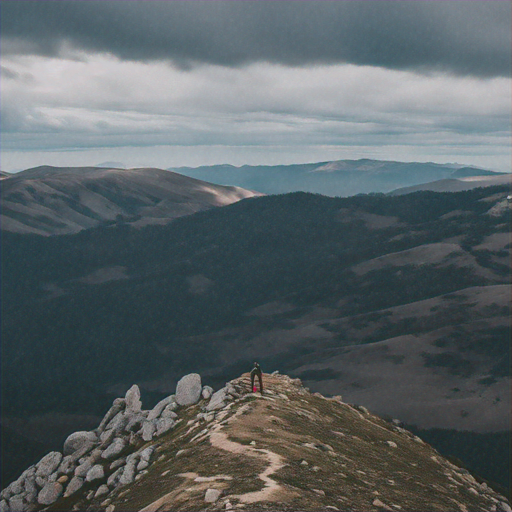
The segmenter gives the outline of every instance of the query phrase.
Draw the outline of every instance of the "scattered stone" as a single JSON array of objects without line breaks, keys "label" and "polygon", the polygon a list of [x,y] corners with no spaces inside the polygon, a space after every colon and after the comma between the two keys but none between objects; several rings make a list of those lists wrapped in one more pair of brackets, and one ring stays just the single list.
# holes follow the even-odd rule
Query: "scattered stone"
[{"label": "scattered stone", "polygon": [[0,512],[8,512],[9,510],[9,506],[6,500],[5,499],[1,499],[0,504]]},{"label": "scattered stone", "polygon": [[133,458],[129,460],[127,458],[127,462],[123,469],[123,471],[119,479],[119,485],[125,485],[129,484],[133,482],[135,478],[137,459]]},{"label": "scattered stone", "polygon": [[91,481],[99,480],[104,478],[104,470],[102,465],[98,464],[96,464],[87,472],[86,479],[87,482],[93,482]]},{"label": "scattered stone", "polygon": [[44,486],[42,490],[38,493],[37,499],[38,503],[42,505],[50,505],[54,503],[61,496],[63,492],[63,487],[60,483],[56,482],[50,482]]},{"label": "scattered stone", "polygon": [[89,447],[91,449],[98,440],[98,436],[94,432],[84,431],[80,431],[70,434],[66,439],[64,443],[63,450],[64,455],[71,455],[85,447]]},{"label": "scattered stone", "polygon": [[279,371],[277,370],[274,371],[270,374],[272,375],[276,376],[274,375],[279,375]]},{"label": "scattered stone", "polygon": [[121,475],[123,471],[123,468],[119,468],[115,471],[108,477],[107,482],[107,486],[110,487],[115,487],[118,482]]},{"label": "scattered stone", "polygon": [[222,493],[222,491],[216,489],[212,489],[210,488],[206,490],[204,501],[208,503],[214,503],[218,500]]},{"label": "scattered stone", "polygon": [[206,411],[209,412],[217,410],[223,408],[225,405],[225,401],[227,393],[225,388],[222,388],[216,392],[212,395],[209,403],[206,408]]},{"label": "scattered stone", "polygon": [[302,460],[300,464],[304,466],[307,466],[308,464],[309,463],[305,460]]},{"label": "scattered stone", "polygon": [[502,501],[500,502],[499,502],[500,512],[512,512],[512,509],[508,503]]},{"label": "scattered stone", "polygon": [[73,473],[74,470],[76,465],[76,461],[72,455],[68,455],[64,457],[63,458],[57,470],[57,473],[62,474],[68,475],[72,473]]},{"label": "scattered stone", "polygon": [[124,429],[126,432],[135,432],[141,429],[142,423],[146,418],[144,414],[140,413],[134,413],[132,414],[127,416],[127,421],[125,426]]},{"label": "scattered stone", "polygon": [[126,457],[122,457],[122,458],[117,459],[112,462],[109,467],[111,471],[112,470],[113,470],[120,467],[124,465],[126,461]]},{"label": "scattered stone", "polygon": [[66,483],[69,479],[70,478],[66,475],[61,475],[57,480],[58,483],[62,484]]},{"label": "scattered stone", "polygon": [[389,511],[393,510],[393,509],[385,504],[380,500],[377,498],[373,500],[372,505],[381,509],[383,509],[387,511]]},{"label": "scattered stone", "polygon": [[107,485],[103,484],[97,489],[97,490],[94,496],[94,498],[98,498],[103,496],[109,493],[109,489]]},{"label": "scattered stone", "polygon": [[201,379],[200,375],[196,373],[192,373],[181,378],[177,384],[176,393],[176,401],[178,405],[185,406],[196,404],[200,399],[202,390]]},{"label": "scattered stone", "polygon": [[154,408],[150,411],[147,417],[147,420],[151,420],[159,418],[162,413],[167,406],[175,402],[175,398],[174,395],[172,395],[165,398],[156,404]]},{"label": "scattered stone", "polygon": [[145,460],[140,460],[140,461],[137,465],[137,472],[139,472],[149,467],[149,462]]},{"label": "scattered stone", "polygon": [[161,418],[157,420],[156,426],[156,430],[155,435],[158,437],[162,435],[168,431],[172,428],[173,428],[176,422],[171,418]]},{"label": "scattered stone", "polygon": [[142,404],[140,398],[140,390],[138,385],[134,384],[126,393],[125,397],[126,409],[127,412],[136,413],[141,411]]},{"label": "scattered stone", "polygon": [[117,434],[123,431],[128,423],[131,417],[131,415],[125,411],[122,411],[117,414],[109,423],[106,428],[103,437],[108,436],[108,432],[110,431]]},{"label": "scattered stone", "polygon": [[149,446],[140,452],[140,456],[141,460],[149,461],[155,449],[155,447],[153,446]]},{"label": "scattered stone", "polygon": [[325,491],[317,489],[312,489],[312,491],[319,495],[324,496],[325,496]]},{"label": "scattered stone", "polygon": [[250,445],[255,446],[256,444],[256,443],[254,440],[250,442]]},{"label": "scattered stone", "polygon": [[106,426],[117,414],[125,409],[126,405],[124,398],[116,398],[113,403],[113,404],[102,420],[97,430],[100,434],[104,431]]},{"label": "scattered stone", "polygon": [[108,447],[108,448],[101,453],[101,458],[106,459],[113,459],[126,448],[126,442],[123,438],[116,437],[113,441]]},{"label": "scattered stone", "polygon": [[201,395],[203,399],[208,399],[211,397],[214,392],[213,388],[209,386],[203,386]]},{"label": "scattered stone", "polygon": [[115,508],[115,505],[114,504],[110,504],[106,509],[106,512],[114,512]]},{"label": "scattered stone", "polygon": [[10,498],[8,501],[9,510],[18,512],[23,512],[27,510],[27,504],[23,498],[22,496],[18,495]]},{"label": "scattered stone", "polygon": [[92,461],[88,460],[85,461],[85,462],[77,467],[76,468],[74,472],[74,475],[78,477],[85,477],[88,472],[92,466],[93,465]]},{"label": "scattered stone", "polygon": [[142,439],[145,441],[151,441],[153,438],[154,432],[155,434],[156,426],[154,420],[152,421],[147,421],[147,420],[143,423],[141,433],[142,431]]},{"label": "scattered stone", "polygon": [[387,444],[391,447],[396,448],[398,447],[396,443],[392,441],[386,441]]},{"label": "scattered stone", "polygon": [[178,408],[178,404],[175,402],[170,403],[172,404],[167,405],[163,411],[160,416],[160,418],[169,418],[176,419],[179,417],[178,416],[174,411]]},{"label": "scattered stone", "polygon": [[39,461],[36,466],[36,475],[43,478],[47,477],[55,471],[59,466],[62,459],[62,454],[59,452],[50,452]]}]

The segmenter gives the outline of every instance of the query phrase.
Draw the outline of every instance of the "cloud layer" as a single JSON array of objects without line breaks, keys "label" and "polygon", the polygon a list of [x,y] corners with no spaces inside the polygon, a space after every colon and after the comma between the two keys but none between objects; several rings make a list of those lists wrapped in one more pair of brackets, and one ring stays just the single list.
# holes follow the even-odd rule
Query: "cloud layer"
[{"label": "cloud layer", "polygon": [[461,75],[509,77],[511,70],[511,3],[498,1],[324,1],[320,2],[260,1],[133,1],[129,2],[2,0],[2,50],[5,55],[20,54],[35,54],[51,57],[65,54],[69,50],[77,49],[89,52],[106,52],[125,60],[147,61],[167,60],[182,68],[203,64],[236,67],[258,62],[266,62],[288,66],[304,66],[347,63],[404,70],[443,71]]}]

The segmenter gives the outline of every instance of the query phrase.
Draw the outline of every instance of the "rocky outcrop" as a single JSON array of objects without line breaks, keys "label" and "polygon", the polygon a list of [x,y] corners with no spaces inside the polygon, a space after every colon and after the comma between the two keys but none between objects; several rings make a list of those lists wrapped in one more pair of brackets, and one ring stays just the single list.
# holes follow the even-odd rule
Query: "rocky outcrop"
[{"label": "rocky outcrop", "polygon": [[176,401],[178,405],[185,406],[192,405],[198,402],[201,396],[202,388],[200,374],[190,374],[185,376],[178,382],[176,390]]},{"label": "rocky outcrop", "polygon": [[174,428],[180,420],[177,412],[180,406],[177,396],[183,406],[198,403],[203,389],[199,374],[189,374],[178,381],[177,394],[166,397],[150,410],[143,410],[140,391],[137,385],[132,385],[123,398],[116,398],[97,428],[93,431],[81,431],[73,433],[66,438],[62,452],[51,452],[44,456],[36,465],[29,468],[14,482],[1,491],[0,500],[1,512],[16,512],[28,510],[36,510],[40,507],[52,505],[61,497],[72,497],[86,485],[93,497],[98,498],[108,494],[118,487],[131,483],[150,466],[155,447],[146,443],[165,434]]}]

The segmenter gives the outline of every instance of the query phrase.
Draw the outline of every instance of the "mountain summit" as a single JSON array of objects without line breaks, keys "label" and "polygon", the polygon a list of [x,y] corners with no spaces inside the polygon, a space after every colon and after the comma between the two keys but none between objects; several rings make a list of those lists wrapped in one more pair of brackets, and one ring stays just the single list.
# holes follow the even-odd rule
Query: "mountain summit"
[{"label": "mountain summit", "polygon": [[1,492],[1,511],[119,511],[280,510],[408,511],[417,510],[448,511],[511,511],[507,500],[463,469],[446,460],[430,446],[394,422],[389,423],[359,407],[344,403],[340,397],[327,398],[317,393],[311,394],[299,380],[275,373],[263,375],[264,392],[252,392],[248,373],[236,378],[214,393],[211,387],[202,385],[199,374],[188,374],[177,383],[176,394],[163,399],[152,410],[143,410],[138,385],[131,386],[124,398],[117,398],[97,428],[92,431],[72,433],[64,442],[63,453],[52,451]]}]

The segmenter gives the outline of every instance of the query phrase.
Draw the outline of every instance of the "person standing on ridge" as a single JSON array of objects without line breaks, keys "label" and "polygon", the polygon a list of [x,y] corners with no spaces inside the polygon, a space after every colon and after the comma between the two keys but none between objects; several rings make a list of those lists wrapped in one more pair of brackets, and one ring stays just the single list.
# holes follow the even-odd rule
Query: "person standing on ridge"
[{"label": "person standing on ridge", "polygon": [[256,392],[256,387],[254,383],[256,375],[257,376],[258,376],[260,388],[260,393],[263,394],[263,390],[262,373],[261,369],[258,363],[256,361],[254,364],[254,368],[252,369],[250,373],[251,379],[251,388],[253,392]]}]

